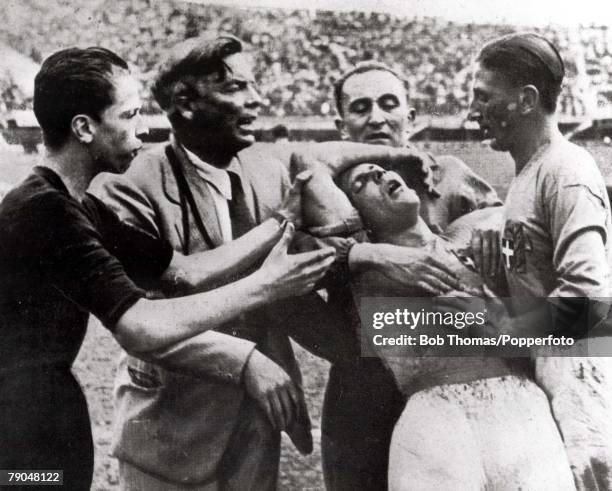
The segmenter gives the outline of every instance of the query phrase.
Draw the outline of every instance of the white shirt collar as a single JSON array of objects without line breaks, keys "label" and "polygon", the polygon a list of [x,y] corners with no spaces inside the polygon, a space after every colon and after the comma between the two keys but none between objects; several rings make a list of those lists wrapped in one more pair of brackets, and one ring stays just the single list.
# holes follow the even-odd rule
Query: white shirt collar
[{"label": "white shirt collar", "polygon": [[185,147],[183,145],[182,147],[191,163],[194,165],[198,174],[218,191],[226,200],[232,200],[231,184],[228,173],[225,169],[220,169],[204,161]]}]

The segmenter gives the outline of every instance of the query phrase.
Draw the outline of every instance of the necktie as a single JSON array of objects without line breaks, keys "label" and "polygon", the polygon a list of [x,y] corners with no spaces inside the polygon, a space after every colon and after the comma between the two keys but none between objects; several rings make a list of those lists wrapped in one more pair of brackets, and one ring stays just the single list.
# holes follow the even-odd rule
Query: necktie
[{"label": "necktie", "polygon": [[231,182],[232,199],[228,200],[228,204],[232,229],[233,239],[236,239],[255,227],[256,223],[247,204],[245,195],[240,176],[232,171],[227,171]]}]

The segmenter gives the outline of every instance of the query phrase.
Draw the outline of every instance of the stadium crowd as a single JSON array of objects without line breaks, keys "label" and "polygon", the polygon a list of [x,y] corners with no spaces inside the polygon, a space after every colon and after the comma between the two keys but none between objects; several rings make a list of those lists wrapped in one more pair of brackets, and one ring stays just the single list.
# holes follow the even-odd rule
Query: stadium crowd
[{"label": "stadium crowd", "polygon": [[[254,45],[258,52],[257,74],[266,104],[263,114],[274,116],[328,116],[333,110],[330,104],[333,82],[346,67],[364,59],[377,59],[405,74],[416,110],[421,114],[448,115],[464,113],[467,107],[471,72],[471,60],[477,47],[486,40],[512,30],[512,26],[461,24],[430,18],[402,18],[383,13],[263,9],[243,9],[195,4],[181,1],[125,0],[118,2],[103,0],[47,3],[41,0],[8,3],[5,10],[6,21],[0,28],[0,40],[39,62],[49,53],[66,46],[104,45],[120,54],[138,68],[148,112],[160,112],[149,95],[153,69],[165,48],[204,29],[215,29],[236,34]],[[609,89],[612,78],[612,31],[604,27],[581,27],[576,29],[552,26],[538,30],[561,48],[568,67],[568,77],[560,101],[561,112],[577,117],[591,111],[599,104],[592,88]],[[19,91],[3,89],[2,100],[7,109],[28,107],[28,101],[19,97]]]}]

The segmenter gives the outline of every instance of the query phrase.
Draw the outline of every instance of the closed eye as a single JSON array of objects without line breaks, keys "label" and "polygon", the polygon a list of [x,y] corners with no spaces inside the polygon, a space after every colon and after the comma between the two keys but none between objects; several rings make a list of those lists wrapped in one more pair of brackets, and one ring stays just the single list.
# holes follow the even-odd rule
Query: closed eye
[{"label": "closed eye", "polygon": [[378,100],[378,104],[380,108],[386,111],[391,111],[400,105],[399,99],[395,95],[389,94],[381,96]]},{"label": "closed eye", "polygon": [[353,113],[362,114],[367,113],[371,109],[372,103],[369,99],[359,99],[352,102],[349,106],[348,110]]},{"label": "closed eye", "polygon": [[229,82],[224,85],[222,90],[227,93],[238,92],[246,89],[248,84],[244,81],[243,81],[234,80]]}]

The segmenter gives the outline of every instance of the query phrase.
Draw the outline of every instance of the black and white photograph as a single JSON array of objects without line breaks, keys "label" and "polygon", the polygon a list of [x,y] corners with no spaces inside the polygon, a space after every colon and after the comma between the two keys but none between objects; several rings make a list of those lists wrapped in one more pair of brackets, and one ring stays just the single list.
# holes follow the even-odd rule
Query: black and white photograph
[{"label": "black and white photograph", "polygon": [[78,491],[612,491],[612,2],[605,0],[3,0],[0,28],[0,489],[36,489],[47,486]]}]

